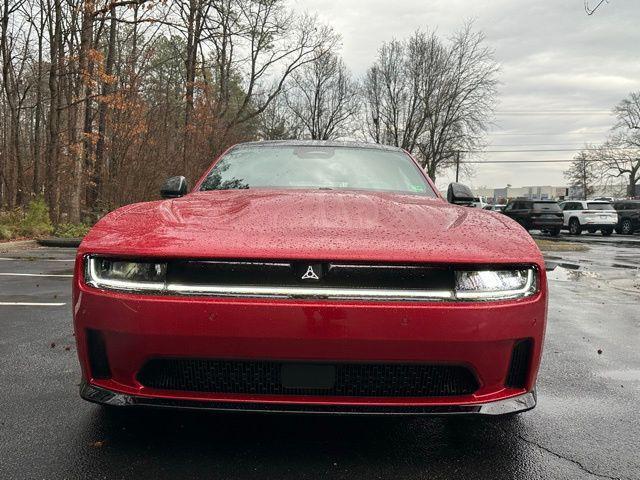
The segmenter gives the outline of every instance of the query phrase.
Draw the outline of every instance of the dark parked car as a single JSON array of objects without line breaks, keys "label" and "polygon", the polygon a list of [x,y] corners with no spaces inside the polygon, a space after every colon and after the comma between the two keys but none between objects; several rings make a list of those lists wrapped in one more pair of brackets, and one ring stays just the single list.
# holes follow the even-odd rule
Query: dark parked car
[{"label": "dark parked car", "polygon": [[509,201],[503,212],[503,213],[516,221],[527,230],[537,229],[556,237],[559,234],[563,224],[563,215],[557,201],[544,200],[514,199]]},{"label": "dark parked car", "polygon": [[616,227],[616,233],[629,235],[634,233],[634,231],[640,230],[640,200],[622,200],[614,203],[614,207],[618,214],[618,224]]}]

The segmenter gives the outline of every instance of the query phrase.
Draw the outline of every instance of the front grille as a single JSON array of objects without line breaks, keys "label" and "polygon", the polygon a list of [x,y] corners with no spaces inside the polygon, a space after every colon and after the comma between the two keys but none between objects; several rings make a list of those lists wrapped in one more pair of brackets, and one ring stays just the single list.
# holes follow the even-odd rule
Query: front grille
[{"label": "front grille", "polygon": [[337,288],[365,288],[411,290],[450,290],[454,283],[454,272],[449,266],[397,264],[373,264],[334,262],[300,261],[247,261],[225,260],[175,260],[168,263],[167,279],[170,284],[233,286],[267,286],[290,287],[303,286]]},{"label": "front grille", "polygon": [[[477,379],[466,367],[453,365],[379,364],[357,364],[343,363],[329,364],[313,363],[313,367],[326,366],[332,373],[331,384],[318,389],[311,386],[297,387],[283,384],[282,375],[283,365],[293,365],[287,362],[214,360],[210,359],[152,359],[145,364],[138,374],[138,379],[142,385],[155,389],[221,393],[284,395],[343,396],[356,397],[423,397],[464,395],[474,393],[478,387]],[[304,369],[304,364],[292,364],[299,366]]]},{"label": "front grille", "polygon": [[514,388],[525,388],[528,374],[531,353],[532,343],[531,339],[517,341],[512,351],[512,355],[509,369],[505,384],[506,386]]}]

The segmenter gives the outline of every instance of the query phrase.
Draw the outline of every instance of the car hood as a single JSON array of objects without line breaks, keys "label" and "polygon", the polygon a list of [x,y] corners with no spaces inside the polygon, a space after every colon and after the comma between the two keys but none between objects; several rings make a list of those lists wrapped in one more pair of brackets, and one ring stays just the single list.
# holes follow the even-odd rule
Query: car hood
[{"label": "car hood", "polygon": [[81,253],[101,253],[131,256],[209,258],[296,259],[458,263],[542,263],[542,257],[536,245],[526,231],[506,216],[498,213],[451,205],[442,200],[414,195],[342,191],[265,190],[228,190],[223,191],[195,192],[178,199],[141,203],[123,207],[102,218],[84,239],[80,248]]}]

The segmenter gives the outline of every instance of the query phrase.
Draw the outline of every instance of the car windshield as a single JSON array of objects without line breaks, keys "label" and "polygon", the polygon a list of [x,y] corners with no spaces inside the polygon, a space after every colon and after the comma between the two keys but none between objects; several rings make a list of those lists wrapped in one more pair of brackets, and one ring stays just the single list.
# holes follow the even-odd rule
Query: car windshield
[{"label": "car windshield", "polygon": [[560,212],[561,210],[559,206],[556,202],[534,202],[533,206],[533,210],[535,211],[556,212]]},{"label": "car windshield", "polygon": [[355,190],[389,191],[437,197],[435,193],[410,157],[406,154],[400,151],[342,146],[313,146],[280,145],[276,146],[243,146],[235,148],[221,158],[203,181],[201,190],[215,190],[261,188],[342,189]]},{"label": "car windshield", "polygon": [[612,204],[608,203],[588,203],[588,209],[591,210],[614,210]]}]

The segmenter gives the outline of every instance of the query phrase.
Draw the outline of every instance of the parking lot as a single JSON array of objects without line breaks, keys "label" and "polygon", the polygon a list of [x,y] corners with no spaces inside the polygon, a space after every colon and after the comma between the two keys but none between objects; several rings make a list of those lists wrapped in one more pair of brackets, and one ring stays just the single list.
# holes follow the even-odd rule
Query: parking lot
[{"label": "parking lot", "polygon": [[539,400],[537,408],[518,417],[495,419],[466,418],[340,417],[222,414],[164,411],[105,412],[99,407],[82,401],[78,395],[79,372],[72,329],[70,287],[74,250],[41,248],[0,253],[0,478],[24,479],[143,478],[352,478],[456,478],[531,479],[640,478],[638,447],[640,436],[640,353],[640,244],[633,245],[640,237],[572,238],[563,235],[561,240],[586,243],[588,250],[547,252],[547,260],[557,266],[550,276],[549,317],[544,357],[538,382]]},{"label": "parking lot", "polygon": [[640,247],[640,231],[632,235],[622,235],[615,233],[610,236],[602,236],[599,232],[593,233],[584,232],[579,235],[571,235],[567,232],[563,231],[556,237],[552,237],[536,230],[530,232],[534,238],[541,239],[545,239],[553,241],[566,241],[584,244],[597,245],[604,245],[608,244],[616,246],[633,246]]}]

